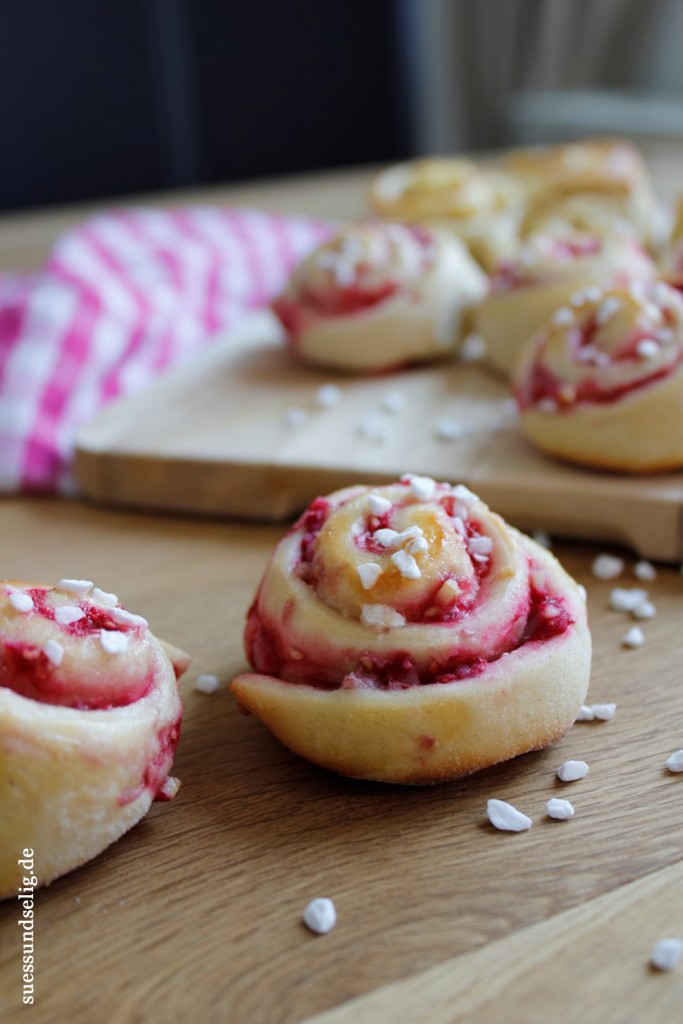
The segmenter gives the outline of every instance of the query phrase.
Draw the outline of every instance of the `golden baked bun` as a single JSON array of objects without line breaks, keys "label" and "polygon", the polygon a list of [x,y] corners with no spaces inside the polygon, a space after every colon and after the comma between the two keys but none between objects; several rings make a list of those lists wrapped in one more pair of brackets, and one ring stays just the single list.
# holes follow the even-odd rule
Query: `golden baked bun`
[{"label": "golden baked bun", "polygon": [[456,238],[435,229],[378,222],[346,226],[334,239],[315,250],[295,270],[285,291],[271,305],[286,331],[289,351],[294,358],[315,366],[351,372],[371,372],[397,369],[407,364],[437,359],[450,355],[464,332],[465,313],[485,294],[487,284],[485,275]]},{"label": "golden baked bun", "polygon": [[[580,223],[586,220],[585,228],[594,232],[630,229],[638,239],[649,244],[656,226],[657,208],[646,165],[639,151],[632,143],[622,139],[590,139],[551,147],[531,147],[511,152],[503,159],[503,167],[521,177],[529,187],[530,201],[521,229],[522,236],[548,229],[549,222]],[[584,203],[572,201],[578,195],[584,196]]]},{"label": "golden baked bun", "polygon": [[142,818],[155,798],[170,798],[178,784],[169,777],[180,728],[182,709],[176,681],[189,662],[188,656],[153,637],[144,618],[125,612],[114,595],[100,591],[86,581],[63,581],[56,587],[7,581],[0,583],[0,898],[16,895],[24,871],[18,863],[24,849],[34,850],[34,873],[42,886],[95,857]]},{"label": "golden baked bun", "polygon": [[588,688],[591,646],[584,595],[551,554],[509,526],[466,488],[408,475],[399,482],[385,487],[356,486],[316,499],[274,551],[247,618],[244,644],[254,672],[238,676],[231,685],[240,707],[257,716],[285,746],[318,765],[343,775],[389,782],[417,784],[456,778],[555,741],[571,726]]},{"label": "golden baked bun", "polygon": [[683,309],[683,297],[664,282],[637,283],[630,288],[588,289],[571,304],[558,311],[531,342],[522,357],[513,384],[519,408],[521,429],[536,446],[551,454],[580,464],[629,472],[646,472],[683,466]]},{"label": "golden baked bun", "polygon": [[490,292],[474,311],[471,320],[472,330],[483,338],[486,344],[485,361],[491,368],[506,376],[511,375],[524,345],[554,311],[565,303],[579,290],[606,282],[625,283],[635,279],[653,279],[656,273],[656,266],[639,244],[629,237],[573,234],[567,236],[539,235],[529,239],[513,258],[501,263],[490,279]]},{"label": "golden baked bun", "polygon": [[668,239],[663,247],[659,257],[659,265],[664,276],[674,278],[678,283],[683,279],[683,195],[676,202],[673,215],[673,221]]},{"label": "golden baked bun", "polygon": [[392,166],[379,173],[371,182],[370,201],[375,212],[388,220],[444,225],[458,235],[468,246],[474,257],[487,269],[513,250],[525,199],[525,189],[517,177],[492,166],[485,166],[464,158],[429,157]]}]

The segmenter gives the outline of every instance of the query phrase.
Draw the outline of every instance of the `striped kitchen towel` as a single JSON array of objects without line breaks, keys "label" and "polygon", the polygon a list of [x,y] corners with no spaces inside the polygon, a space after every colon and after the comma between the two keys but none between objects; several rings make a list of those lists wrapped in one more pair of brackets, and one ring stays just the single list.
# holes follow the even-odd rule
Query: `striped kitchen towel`
[{"label": "striped kitchen towel", "polygon": [[170,210],[138,208],[100,214],[59,239],[45,267],[33,275],[0,274],[0,491],[72,491],[72,453],[74,433],[110,400],[141,389],[165,368],[191,357],[254,309],[264,305],[282,288],[292,267],[331,232],[330,225],[322,221],[245,209],[194,207]]}]

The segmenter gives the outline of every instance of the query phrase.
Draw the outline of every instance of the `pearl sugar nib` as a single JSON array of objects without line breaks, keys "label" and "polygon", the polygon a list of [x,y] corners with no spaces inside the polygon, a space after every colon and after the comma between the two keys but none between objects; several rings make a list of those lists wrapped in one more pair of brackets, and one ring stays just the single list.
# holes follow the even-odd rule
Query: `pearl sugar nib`
[{"label": "pearl sugar nib", "polygon": [[529,829],[532,825],[532,820],[508,802],[497,799],[488,799],[487,804],[487,815],[491,824],[498,830],[518,832]]},{"label": "pearl sugar nib", "polygon": [[664,938],[657,941],[654,945],[651,953],[650,962],[655,969],[662,971],[671,971],[677,969],[683,962],[683,939],[679,938]]},{"label": "pearl sugar nib", "polygon": [[600,554],[594,560],[592,564],[592,573],[597,579],[604,580],[610,580],[615,579],[623,572],[624,566],[624,559],[607,554]]},{"label": "pearl sugar nib", "polygon": [[336,909],[333,901],[329,898],[319,897],[310,901],[303,912],[303,922],[309,930],[317,934],[325,934],[334,928],[336,921]]},{"label": "pearl sugar nib", "polygon": [[561,782],[573,782],[584,778],[589,773],[589,767],[586,762],[578,760],[568,760],[558,768],[556,773]]},{"label": "pearl sugar nib", "polygon": [[683,772],[683,749],[674,752],[667,760],[666,765],[669,771],[676,773]]},{"label": "pearl sugar nib", "polygon": [[575,815],[574,807],[569,800],[558,798],[552,798],[547,801],[546,807],[547,813],[549,817],[558,820],[567,820]]}]

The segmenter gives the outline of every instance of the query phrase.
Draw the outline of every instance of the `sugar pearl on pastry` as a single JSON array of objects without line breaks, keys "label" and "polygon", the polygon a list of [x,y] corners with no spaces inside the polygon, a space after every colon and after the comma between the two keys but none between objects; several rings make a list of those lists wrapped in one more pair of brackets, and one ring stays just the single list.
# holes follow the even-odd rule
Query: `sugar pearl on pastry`
[{"label": "sugar pearl on pastry", "polygon": [[287,426],[293,429],[297,429],[302,427],[308,422],[308,413],[304,410],[298,407],[294,407],[287,410],[284,415],[284,419]]},{"label": "sugar pearl on pastry", "polygon": [[636,344],[636,353],[642,358],[648,359],[656,357],[660,351],[660,346],[656,340],[649,338],[644,338]]},{"label": "sugar pearl on pastry", "polygon": [[414,557],[405,550],[400,550],[391,555],[391,561],[398,569],[402,577],[406,579],[419,579],[422,574],[420,569]]},{"label": "sugar pearl on pastry", "polygon": [[148,621],[142,616],[129,612],[122,608],[113,608],[110,613],[110,618],[119,625],[133,627],[142,627],[144,628],[148,626]]},{"label": "sugar pearl on pastry", "polygon": [[34,602],[30,595],[18,590],[10,590],[8,596],[9,603],[15,610],[21,613],[27,613],[33,610],[34,606]]},{"label": "sugar pearl on pastry", "polygon": [[615,315],[621,310],[621,302],[615,295],[608,295],[598,308],[596,312],[596,322],[599,326],[603,326]]},{"label": "sugar pearl on pastry", "polygon": [[381,566],[376,563],[368,562],[357,565],[357,571],[364,589],[369,590],[375,585],[383,570]]},{"label": "sugar pearl on pastry", "polygon": [[94,586],[93,581],[72,579],[63,579],[58,582],[57,587],[79,597],[83,597],[87,595]]},{"label": "sugar pearl on pastry", "polygon": [[400,628],[406,624],[405,617],[389,606],[380,604],[371,604],[369,605],[363,605],[361,611],[361,620],[365,625],[380,629]]},{"label": "sugar pearl on pastry", "polygon": [[405,405],[405,396],[400,391],[391,391],[382,396],[381,405],[384,410],[391,413],[396,413],[401,411]]},{"label": "sugar pearl on pastry", "polygon": [[56,667],[62,664],[65,651],[63,646],[60,643],[53,639],[49,639],[42,647],[42,651],[50,663]]},{"label": "sugar pearl on pastry", "polygon": [[328,898],[317,898],[310,901],[303,912],[303,922],[309,930],[317,934],[326,934],[334,928],[336,924],[336,909],[332,900]]},{"label": "sugar pearl on pastry", "polygon": [[508,802],[496,799],[488,799],[487,804],[487,815],[491,824],[498,830],[519,832],[529,829],[532,825],[532,820]]},{"label": "sugar pearl on pastry", "polygon": [[382,528],[375,531],[373,535],[374,541],[384,547],[388,548],[394,546],[398,541],[399,535],[398,531],[388,528]]},{"label": "sugar pearl on pastry", "polygon": [[584,778],[589,773],[589,767],[586,762],[579,760],[568,760],[559,767],[556,773],[558,778],[564,782],[573,782]]},{"label": "sugar pearl on pastry", "polygon": [[575,815],[575,810],[570,801],[559,798],[552,798],[547,801],[546,807],[547,813],[549,817],[558,820],[567,820]]},{"label": "sugar pearl on pastry", "polygon": [[98,602],[107,606],[114,607],[118,604],[118,598],[116,594],[104,591],[97,587],[94,587],[92,591],[91,597]]},{"label": "sugar pearl on pastry", "polygon": [[84,618],[85,613],[79,607],[72,605],[61,605],[56,607],[54,613],[55,621],[62,625],[70,625]]},{"label": "sugar pearl on pastry", "polygon": [[102,629],[100,632],[100,644],[107,654],[119,654],[124,652],[129,646],[129,637],[124,633]]},{"label": "sugar pearl on pastry", "polygon": [[436,483],[431,477],[417,476],[412,476],[409,481],[410,490],[415,497],[422,501],[429,501],[433,495],[436,487]]},{"label": "sugar pearl on pastry", "polygon": [[473,555],[487,555],[491,553],[493,549],[493,542],[490,537],[482,536],[476,536],[469,539],[467,546],[468,552]]},{"label": "sugar pearl on pastry", "polygon": [[574,312],[568,307],[561,307],[551,316],[551,321],[554,325],[561,326],[565,326],[571,324],[574,320]]},{"label": "sugar pearl on pastry", "polygon": [[327,384],[320,387],[316,393],[316,400],[319,405],[324,408],[331,408],[338,404],[341,399],[342,395],[341,389],[337,385],[331,384]]},{"label": "sugar pearl on pastry", "polygon": [[380,495],[372,494],[368,494],[368,504],[371,514],[378,516],[384,515],[392,509],[392,504],[390,500]]}]

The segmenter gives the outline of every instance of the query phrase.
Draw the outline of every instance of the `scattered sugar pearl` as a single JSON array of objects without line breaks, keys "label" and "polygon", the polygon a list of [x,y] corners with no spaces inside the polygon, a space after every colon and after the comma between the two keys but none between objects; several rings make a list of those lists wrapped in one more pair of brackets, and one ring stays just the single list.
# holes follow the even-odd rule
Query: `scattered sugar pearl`
[{"label": "scattered sugar pearl", "polygon": [[604,295],[602,289],[594,285],[589,285],[584,291],[584,295],[586,300],[593,303],[599,303]]},{"label": "scattered sugar pearl", "polygon": [[[479,501],[479,497],[464,484],[457,484],[452,487],[452,493],[455,498],[466,504],[470,504]],[[462,518],[466,518],[462,511],[458,511],[457,514],[462,516]]]},{"label": "scattered sugar pearl", "polygon": [[129,612],[122,608],[112,608],[109,616],[116,624],[135,628],[148,626],[148,621],[142,616]]},{"label": "scattered sugar pearl", "polygon": [[292,429],[298,429],[302,427],[307,423],[309,418],[308,414],[304,409],[297,407],[292,407],[285,412],[284,417],[285,424]]},{"label": "scattered sugar pearl", "polygon": [[557,798],[552,798],[547,801],[546,807],[547,813],[549,817],[558,820],[567,820],[575,815],[575,810],[571,802],[565,799]]},{"label": "scattered sugar pearl", "polygon": [[461,361],[467,363],[477,362],[485,357],[487,350],[487,343],[483,336],[475,334],[469,334],[463,341],[458,352],[458,356]]},{"label": "scattered sugar pearl", "polygon": [[604,704],[593,704],[591,710],[595,719],[603,721],[607,721],[613,719],[616,711],[616,703],[606,703]]},{"label": "scattered sugar pearl", "polygon": [[592,574],[597,578],[601,580],[611,580],[617,578],[622,572],[624,568],[624,559],[607,554],[600,554],[594,560],[592,564]]},{"label": "scattered sugar pearl", "polygon": [[391,561],[398,569],[401,576],[405,579],[413,580],[421,577],[422,573],[413,555],[404,550],[398,550],[391,557]]},{"label": "scattered sugar pearl", "polygon": [[371,514],[377,516],[382,516],[391,510],[392,504],[390,500],[384,496],[373,494],[368,494],[368,504]]},{"label": "scattered sugar pearl", "polygon": [[632,588],[616,587],[610,592],[609,605],[613,610],[627,612],[632,612],[646,601],[648,597],[647,591],[637,588]]},{"label": "scattered sugar pearl", "polygon": [[416,476],[410,476],[409,485],[411,493],[420,501],[428,501],[433,497],[436,487],[436,482],[432,478],[424,476]]},{"label": "scattered sugar pearl", "polygon": [[574,722],[593,721],[595,716],[594,715],[592,707],[586,705],[582,705],[577,714]]},{"label": "scattered sugar pearl", "polygon": [[641,560],[634,565],[633,571],[634,575],[638,580],[651,582],[656,579],[657,572],[654,566],[649,561]]},{"label": "scattered sugar pearl", "polygon": [[319,897],[310,901],[304,910],[302,917],[303,922],[309,930],[316,934],[326,934],[335,927],[337,919],[336,910],[334,902],[330,898]]},{"label": "scattered sugar pearl", "polygon": [[532,820],[508,802],[496,799],[488,799],[487,804],[487,815],[490,822],[494,827],[500,830],[518,832],[529,829],[532,824]]},{"label": "scattered sugar pearl", "polygon": [[118,603],[118,599],[117,594],[106,592],[97,587],[93,587],[91,597],[96,601],[109,607],[115,607]]},{"label": "scattered sugar pearl", "polygon": [[381,546],[387,548],[395,546],[399,541],[400,534],[397,531],[390,528],[380,528],[373,533],[373,540]]},{"label": "scattered sugar pearl", "polygon": [[49,639],[42,647],[42,651],[49,662],[57,668],[63,661],[65,651],[63,646],[53,639]]},{"label": "scattered sugar pearl", "polygon": [[64,626],[69,625],[81,620],[85,614],[79,607],[72,605],[62,605],[55,608],[54,615],[56,622]]},{"label": "scattered sugar pearl", "polygon": [[93,581],[73,579],[62,579],[57,583],[57,588],[64,590],[78,597],[85,597],[94,586]]},{"label": "scattered sugar pearl", "polygon": [[208,674],[200,674],[195,681],[194,689],[198,692],[211,695],[216,693],[219,687],[220,683],[219,677],[214,674],[206,673]]},{"label": "scattered sugar pearl", "polygon": [[589,773],[589,767],[586,762],[579,760],[568,760],[561,765],[557,770],[557,777],[563,782],[570,782],[577,781],[584,778]]},{"label": "scattered sugar pearl", "polygon": [[546,396],[539,399],[536,403],[537,410],[543,413],[550,414],[555,414],[558,410],[558,403],[552,398]]},{"label": "scattered sugar pearl", "polygon": [[357,571],[362,585],[365,590],[371,589],[376,583],[382,573],[382,567],[375,563],[367,562],[369,563],[362,563],[357,566]]},{"label": "scattered sugar pearl", "polygon": [[673,753],[666,761],[666,765],[669,771],[676,773],[683,772],[683,748]]},{"label": "scattered sugar pearl", "polygon": [[623,636],[621,641],[622,645],[628,648],[636,648],[643,645],[644,641],[644,634],[642,630],[639,626],[632,626]]},{"label": "scattered sugar pearl", "polygon": [[455,420],[448,417],[442,417],[436,424],[434,428],[434,435],[438,440],[449,441],[455,440],[466,436],[468,432],[467,428],[462,424]]},{"label": "scattered sugar pearl", "polygon": [[580,596],[585,604],[587,600],[587,591],[585,586],[581,584],[577,584],[577,590]]},{"label": "scattered sugar pearl", "polygon": [[571,324],[574,320],[574,312],[568,307],[561,307],[554,312],[551,318],[552,324],[559,326],[565,326]]},{"label": "scattered sugar pearl", "polygon": [[473,555],[487,556],[493,551],[493,542],[492,538],[484,536],[476,536],[470,538],[467,543],[468,552]]},{"label": "scattered sugar pearl", "polygon": [[341,399],[342,395],[341,389],[336,384],[327,384],[320,387],[316,393],[316,402],[323,408],[331,408],[337,405]]},{"label": "scattered sugar pearl", "polygon": [[619,312],[621,308],[621,302],[616,296],[610,295],[603,300],[596,312],[596,321],[599,326],[603,326]]},{"label": "scattered sugar pearl", "polygon": [[683,939],[679,938],[664,938],[657,941],[653,946],[650,958],[651,965],[656,969],[662,971],[672,971],[678,968],[683,962]]},{"label": "scattered sugar pearl", "polygon": [[426,552],[429,548],[429,544],[427,540],[424,536],[420,536],[410,539],[406,545],[406,550],[413,555]]},{"label": "scattered sugar pearl", "polygon": [[636,344],[635,349],[637,355],[644,359],[648,359],[656,357],[660,351],[660,346],[656,340],[650,338],[646,338],[641,340]]},{"label": "scattered sugar pearl", "polygon": [[368,413],[358,424],[357,431],[360,436],[377,443],[381,443],[387,441],[391,432],[389,425],[381,414],[374,413]]},{"label": "scattered sugar pearl", "polygon": [[400,391],[389,391],[381,398],[381,406],[386,412],[393,413],[398,413],[405,407],[405,396]]},{"label": "scattered sugar pearl", "polygon": [[100,642],[102,647],[106,653],[114,655],[122,653],[128,648],[129,642],[129,638],[126,634],[116,631],[100,629]]},{"label": "scattered sugar pearl", "polygon": [[380,604],[372,604],[370,605],[363,605],[361,611],[361,620],[364,625],[379,629],[387,629],[400,628],[406,624],[405,617],[389,606]]},{"label": "scattered sugar pearl", "polygon": [[648,600],[644,600],[633,609],[631,613],[634,618],[640,620],[648,620],[654,618],[656,614],[656,609],[653,603]]},{"label": "scattered sugar pearl", "polygon": [[34,602],[30,595],[18,590],[11,590],[8,595],[8,599],[11,606],[17,611],[21,613],[27,613],[33,610],[34,606]]},{"label": "scattered sugar pearl", "polygon": [[552,545],[552,541],[550,535],[544,531],[534,531],[531,536],[534,541],[541,546],[547,549],[551,549]]},{"label": "scattered sugar pearl", "polygon": [[171,800],[176,796],[181,786],[180,780],[177,777],[169,776],[167,778],[159,790],[159,795],[166,800]]}]

